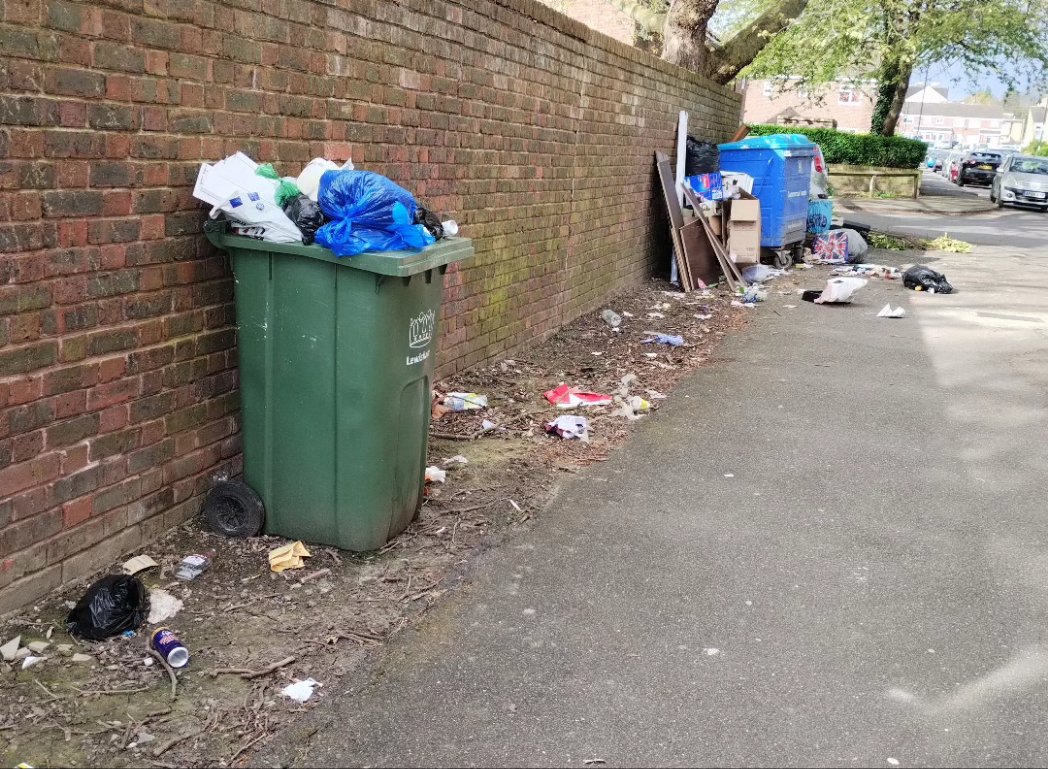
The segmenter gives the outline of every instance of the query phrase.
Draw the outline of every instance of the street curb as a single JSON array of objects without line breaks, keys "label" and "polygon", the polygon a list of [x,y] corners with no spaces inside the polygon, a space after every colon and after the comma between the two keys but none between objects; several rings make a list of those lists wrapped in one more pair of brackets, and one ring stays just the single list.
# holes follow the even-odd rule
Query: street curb
[{"label": "street curb", "polygon": [[997,205],[982,201],[978,203],[966,204],[962,207],[926,207],[916,201],[908,204],[902,203],[896,203],[868,205],[861,203],[847,203],[835,199],[835,211],[855,213],[903,213],[918,214],[959,215],[985,213],[996,210]]}]

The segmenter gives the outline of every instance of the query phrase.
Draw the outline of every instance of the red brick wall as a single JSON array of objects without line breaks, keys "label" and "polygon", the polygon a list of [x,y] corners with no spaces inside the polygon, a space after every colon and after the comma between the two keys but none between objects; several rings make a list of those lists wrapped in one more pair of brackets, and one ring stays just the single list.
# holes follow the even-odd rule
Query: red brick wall
[{"label": "red brick wall", "polygon": [[788,80],[785,89],[780,91],[776,82],[769,95],[764,87],[771,81],[753,80],[746,83],[743,98],[743,120],[747,123],[761,123],[780,122],[774,118],[785,110],[792,109],[804,117],[822,120],[836,119],[838,130],[867,133],[870,129],[874,105],[873,85],[864,85],[853,90],[859,100],[842,104],[840,91],[842,83],[834,83],[820,91],[812,91],[822,98],[813,98],[798,92]]},{"label": "red brick wall", "polygon": [[473,263],[447,274],[441,355],[445,374],[542,337],[668,261],[651,153],[672,149],[677,110],[691,109],[693,133],[722,139],[736,127],[739,109],[734,95],[586,28],[531,0],[357,2],[342,7],[316,0],[8,0],[0,5],[0,471],[0,613],[34,600],[61,582],[88,574],[194,514],[215,477],[239,471],[233,286],[226,264],[200,234],[204,210],[189,194],[200,161],[218,159],[239,149],[292,174],[315,155],[354,161],[404,184],[435,210],[457,219],[477,248]]}]

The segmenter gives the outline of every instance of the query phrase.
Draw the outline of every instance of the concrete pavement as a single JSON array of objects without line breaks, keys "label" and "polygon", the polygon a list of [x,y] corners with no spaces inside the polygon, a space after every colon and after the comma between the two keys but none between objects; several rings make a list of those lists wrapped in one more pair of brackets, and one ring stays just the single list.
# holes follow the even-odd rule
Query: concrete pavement
[{"label": "concrete pavement", "polygon": [[[961,290],[952,296],[910,293],[897,284],[872,281],[851,307],[818,306],[776,294],[754,314],[754,324],[725,343],[717,362],[691,376],[620,452],[568,482],[535,526],[482,558],[467,582],[362,673],[310,714],[298,730],[264,755],[266,765],[579,766],[599,758],[611,765],[927,766],[1048,764],[1048,516],[1043,477],[1048,455],[1048,265],[1031,249],[1004,247],[927,259]],[[877,319],[876,312],[886,301],[908,308],[904,320]],[[812,288],[821,285],[824,271],[807,272]]]}]

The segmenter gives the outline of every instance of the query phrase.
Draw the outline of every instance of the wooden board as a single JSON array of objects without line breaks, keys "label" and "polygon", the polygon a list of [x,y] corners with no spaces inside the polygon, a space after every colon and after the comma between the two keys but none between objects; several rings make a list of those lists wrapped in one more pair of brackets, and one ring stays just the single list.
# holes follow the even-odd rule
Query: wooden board
[{"label": "wooden board", "polygon": [[680,235],[680,228],[684,226],[683,212],[679,203],[676,198],[676,191],[668,156],[658,150],[655,154],[658,172],[671,225],[671,235],[674,247],[679,279],[682,288],[685,293],[690,292],[695,286],[688,265]]},{"label": "wooden board", "polygon": [[710,226],[702,209],[700,200],[691,189],[686,187],[684,191],[685,198],[695,211],[697,219],[701,222],[730,288],[736,291],[740,286],[744,288],[746,284],[737,267],[724,247]]}]

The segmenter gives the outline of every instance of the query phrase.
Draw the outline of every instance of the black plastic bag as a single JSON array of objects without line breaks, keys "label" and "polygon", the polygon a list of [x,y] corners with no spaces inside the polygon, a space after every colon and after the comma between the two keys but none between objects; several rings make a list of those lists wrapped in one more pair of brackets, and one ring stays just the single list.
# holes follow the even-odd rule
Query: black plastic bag
[{"label": "black plastic bag", "polygon": [[709,173],[719,172],[719,149],[717,145],[710,142],[698,140],[688,135],[686,142],[685,175],[690,176]]},{"label": "black plastic bag", "polygon": [[441,240],[444,236],[444,229],[440,217],[420,204],[416,212],[415,221],[416,224],[421,224],[433,235],[436,240]]},{"label": "black plastic bag", "polygon": [[299,229],[302,233],[304,245],[311,245],[314,241],[316,232],[326,221],[318,203],[301,194],[286,200],[283,209],[285,213]]},{"label": "black plastic bag", "polygon": [[148,616],[149,606],[147,591],[141,581],[130,575],[108,575],[92,584],[70,612],[67,618],[67,629],[73,635],[90,640],[103,640],[140,627]]},{"label": "black plastic bag", "polygon": [[917,290],[922,290],[942,294],[954,294],[955,290],[947,280],[944,274],[939,273],[924,265],[915,265],[903,272],[903,283],[906,288]]}]

